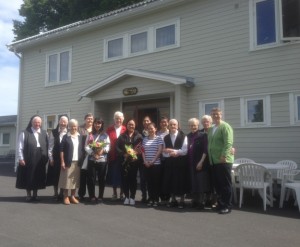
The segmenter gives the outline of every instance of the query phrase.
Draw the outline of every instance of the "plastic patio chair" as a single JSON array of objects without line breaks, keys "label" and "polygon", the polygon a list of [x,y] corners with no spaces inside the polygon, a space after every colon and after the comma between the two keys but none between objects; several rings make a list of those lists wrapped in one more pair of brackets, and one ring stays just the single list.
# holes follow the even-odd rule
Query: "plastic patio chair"
[{"label": "plastic patio chair", "polygon": [[262,191],[263,203],[264,212],[265,210],[266,212],[267,196],[267,189],[269,186],[270,196],[270,204],[273,208],[273,196],[272,181],[269,179],[267,179],[268,172],[266,168],[262,166],[255,163],[250,163],[246,164],[242,164],[240,165],[236,168],[239,175],[240,189],[240,196],[239,207],[241,208],[242,203],[243,201],[243,197],[244,189],[247,189],[258,190]]},{"label": "plastic patio chair", "polygon": [[[239,188],[239,180],[237,171],[232,171],[232,181],[233,195],[234,203],[237,204],[237,188]],[[239,158],[235,160],[234,159],[234,164],[241,164],[254,163],[256,162],[251,159],[247,158]]]}]

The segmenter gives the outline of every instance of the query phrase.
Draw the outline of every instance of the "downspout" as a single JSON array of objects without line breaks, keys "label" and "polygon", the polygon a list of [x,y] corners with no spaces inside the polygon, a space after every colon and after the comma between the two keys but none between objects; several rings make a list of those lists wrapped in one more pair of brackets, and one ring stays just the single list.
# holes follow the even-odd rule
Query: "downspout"
[{"label": "downspout", "polygon": [[19,74],[18,91],[18,99],[17,114],[17,118],[16,135],[16,142],[15,159],[15,164],[14,169],[15,173],[17,171],[18,161],[19,138],[20,120],[20,115],[19,117],[20,110],[20,106],[21,98],[20,100],[21,94],[21,74],[23,70],[23,65],[22,61],[23,57],[17,53],[16,48],[14,48],[13,52],[19,59]]}]

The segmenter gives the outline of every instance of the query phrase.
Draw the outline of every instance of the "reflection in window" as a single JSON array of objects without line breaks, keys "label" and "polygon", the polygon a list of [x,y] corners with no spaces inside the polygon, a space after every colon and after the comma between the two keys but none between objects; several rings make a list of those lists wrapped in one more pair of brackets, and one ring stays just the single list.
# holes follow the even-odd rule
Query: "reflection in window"
[{"label": "reflection in window", "polygon": [[264,122],[263,102],[263,100],[262,99],[258,100],[248,100],[247,103],[247,110],[248,122],[251,123],[249,122],[255,123]]},{"label": "reflection in window", "polygon": [[209,103],[205,104],[205,115],[210,115],[213,108],[219,108],[219,104],[217,103]]},{"label": "reflection in window", "polygon": [[283,32],[283,36],[284,38],[288,38],[299,37],[300,35],[300,1],[298,0],[281,0],[282,6],[282,18]]}]

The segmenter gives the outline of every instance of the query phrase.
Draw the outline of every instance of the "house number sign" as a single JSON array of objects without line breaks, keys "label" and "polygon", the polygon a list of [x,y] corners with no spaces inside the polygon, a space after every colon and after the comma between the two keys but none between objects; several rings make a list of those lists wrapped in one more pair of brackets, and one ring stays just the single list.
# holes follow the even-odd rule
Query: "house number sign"
[{"label": "house number sign", "polygon": [[130,87],[132,88],[127,88],[123,89],[123,95],[125,96],[136,95],[138,91],[139,90],[135,87]]}]

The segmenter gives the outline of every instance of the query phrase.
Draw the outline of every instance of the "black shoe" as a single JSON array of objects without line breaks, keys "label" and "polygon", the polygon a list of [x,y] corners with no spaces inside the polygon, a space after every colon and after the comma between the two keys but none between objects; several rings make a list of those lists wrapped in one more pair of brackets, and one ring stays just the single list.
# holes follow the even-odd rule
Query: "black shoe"
[{"label": "black shoe", "polygon": [[204,210],[205,209],[205,205],[201,203],[200,202],[196,208],[198,210]]},{"label": "black shoe", "polygon": [[39,202],[41,200],[36,197],[38,196],[32,196],[30,201],[33,202]]},{"label": "black shoe", "polygon": [[178,202],[176,201],[172,201],[168,203],[167,206],[169,208],[177,207],[178,206]]},{"label": "black shoe", "polygon": [[220,212],[217,213],[222,214],[227,214],[231,213],[231,210],[227,208],[224,208],[218,211]]},{"label": "black shoe", "polygon": [[143,197],[142,198],[141,202],[143,203],[147,203],[148,202],[147,198]]}]

